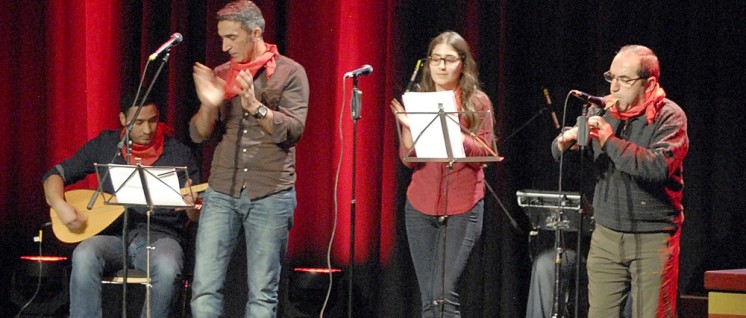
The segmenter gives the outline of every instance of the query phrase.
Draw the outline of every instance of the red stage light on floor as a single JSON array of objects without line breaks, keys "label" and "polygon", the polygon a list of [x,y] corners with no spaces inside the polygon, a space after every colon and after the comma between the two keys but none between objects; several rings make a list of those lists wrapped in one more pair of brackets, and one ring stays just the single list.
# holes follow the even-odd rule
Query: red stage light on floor
[{"label": "red stage light on floor", "polygon": [[26,261],[32,261],[51,262],[56,262],[65,261],[69,258],[68,257],[60,256],[21,256],[20,259]]},{"label": "red stage light on floor", "polygon": [[333,282],[331,293],[326,307],[324,316],[335,317],[342,317],[344,312],[344,304],[343,297],[344,288],[342,270],[335,268],[324,268],[298,267],[293,269],[289,280],[288,307],[285,311],[285,316],[300,317],[311,317],[319,315],[322,306],[326,297],[327,291],[330,286],[330,274]]},{"label": "red stage light on floor", "polygon": [[17,310],[24,306],[35,295],[32,302],[23,310],[23,317],[60,317],[66,314],[69,297],[69,270],[68,257],[60,256],[49,256],[29,255],[20,257],[20,262],[15,266],[10,283],[10,302],[17,307],[12,310]]},{"label": "red stage light on floor", "polygon": [[340,273],[342,269],[337,269],[331,268],[333,269],[327,268],[295,268],[294,271],[300,273],[319,274]]}]

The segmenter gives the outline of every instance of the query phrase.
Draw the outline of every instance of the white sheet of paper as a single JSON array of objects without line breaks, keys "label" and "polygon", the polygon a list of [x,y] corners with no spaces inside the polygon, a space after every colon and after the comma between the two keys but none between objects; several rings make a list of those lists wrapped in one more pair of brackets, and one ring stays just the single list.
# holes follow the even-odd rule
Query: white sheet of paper
[{"label": "white sheet of paper", "polygon": [[[445,140],[440,119],[438,118],[439,104],[442,104],[444,112],[456,112],[455,96],[453,91],[443,91],[439,92],[410,92],[406,93],[401,97],[410,123],[410,128],[412,136],[415,140],[420,136],[414,145],[417,158],[426,158],[449,159],[446,149]],[[446,127],[448,131],[450,145],[453,152],[453,158],[466,158],[461,137],[461,132],[457,114],[446,114],[450,118],[446,120]],[[423,112],[428,114],[413,114],[413,112]]]},{"label": "white sheet of paper", "polygon": [[[171,207],[190,206],[183,198],[180,192],[178,176],[174,168],[158,167],[145,167],[145,176],[150,195],[153,206],[166,206]],[[136,166],[114,165],[109,165],[109,172],[114,189],[120,189],[116,194],[116,202],[120,204],[147,205],[139,173],[136,173]],[[131,179],[127,180],[131,175]]]}]

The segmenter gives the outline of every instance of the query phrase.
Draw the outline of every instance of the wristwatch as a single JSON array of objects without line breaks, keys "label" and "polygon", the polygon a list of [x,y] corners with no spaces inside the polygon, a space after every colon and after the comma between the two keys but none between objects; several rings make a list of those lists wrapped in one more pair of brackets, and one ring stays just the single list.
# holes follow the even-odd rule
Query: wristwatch
[{"label": "wristwatch", "polygon": [[266,106],[262,104],[260,104],[260,105],[257,109],[256,113],[252,114],[253,117],[257,119],[262,119],[265,117],[266,117],[268,110]]}]

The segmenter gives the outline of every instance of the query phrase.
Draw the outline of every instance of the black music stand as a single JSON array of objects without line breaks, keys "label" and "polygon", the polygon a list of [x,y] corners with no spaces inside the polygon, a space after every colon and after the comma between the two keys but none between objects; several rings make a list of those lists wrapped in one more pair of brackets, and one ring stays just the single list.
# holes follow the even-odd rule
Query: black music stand
[{"label": "black music stand", "polygon": [[[553,316],[557,316],[561,310],[559,298],[561,291],[561,275],[562,257],[565,251],[560,239],[563,232],[578,232],[579,237],[583,231],[589,233],[593,227],[593,220],[583,211],[580,192],[559,192],[536,190],[518,190],[516,194],[519,206],[523,208],[531,223],[533,236],[539,230],[546,230],[555,231],[555,238],[554,243],[555,257],[553,303]],[[576,282],[575,305],[577,314],[579,287],[577,283],[580,272],[580,264],[578,261],[575,268]],[[581,242],[579,238],[576,243],[576,255],[579,256],[581,252]]]},{"label": "black music stand", "polygon": [[[109,180],[115,191],[107,198],[102,191],[105,205],[121,205],[125,207],[122,239],[124,244],[122,296],[122,316],[126,318],[127,306],[127,278],[128,274],[127,249],[127,229],[128,211],[130,207],[146,207],[147,230],[146,263],[146,317],[151,318],[150,297],[151,290],[150,275],[150,252],[153,248],[150,244],[150,218],[155,208],[194,208],[194,202],[184,197],[193,198],[191,187],[181,192],[179,184],[179,173],[184,173],[187,181],[189,179],[187,167],[159,166],[143,166],[140,158],[136,158],[137,165],[101,164],[94,164],[99,184]],[[103,181],[98,167],[103,167],[106,171]]]},{"label": "black music stand", "polygon": [[[410,129],[413,139],[412,146],[408,148],[403,156],[403,162],[438,162],[447,163],[446,167],[450,170],[455,162],[498,162],[504,159],[498,155],[493,137],[490,146],[466,127],[460,124],[459,117],[464,114],[473,114],[479,120],[476,131],[480,131],[485,123],[485,118],[492,115],[492,111],[456,111],[455,96],[453,91],[443,92],[407,92],[402,97],[406,112],[396,112],[395,115],[404,114],[410,119]],[[443,237],[443,254],[441,266],[441,298],[434,303],[440,307],[441,318],[444,314],[445,294],[445,256],[447,243],[448,191],[445,192],[445,210],[443,215],[439,217],[439,222],[444,226]],[[461,136],[462,132],[478,144],[485,148],[493,156],[477,156],[467,157],[464,151]],[[400,123],[396,120],[400,144],[402,140]],[[424,146],[418,148],[418,142],[421,142],[426,139]],[[449,172],[446,176],[446,189],[448,188]],[[409,96],[418,96],[427,98],[408,98]]]}]

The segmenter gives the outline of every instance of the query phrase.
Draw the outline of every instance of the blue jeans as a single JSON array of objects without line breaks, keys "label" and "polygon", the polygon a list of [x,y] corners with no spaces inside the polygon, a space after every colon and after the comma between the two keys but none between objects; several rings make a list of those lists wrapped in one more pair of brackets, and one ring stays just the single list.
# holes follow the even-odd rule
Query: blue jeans
[{"label": "blue jeans", "polygon": [[286,253],[289,233],[293,220],[293,215],[296,204],[296,194],[293,188],[253,201],[248,198],[247,191],[243,191],[238,199],[208,188],[204,195],[196,242],[196,257],[191,308],[193,317],[218,317],[222,314],[224,296],[221,292],[224,286],[228,264],[242,225],[245,235],[247,260],[248,298],[245,308],[245,317],[277,317],[278,292],[282,261]]},{"label": "blue jeans", "polygon": [[[72,271],[70,287],[70,317],[102,317],[101,295],[102,287],[101,279],[104,273],[110,273],[122,268],[122,240],[120,236],[106,236],[102,235],[89,238],[81,242],[74,250],[72,261]],[[183,264],[183,252],[179,243],[171,238],[161,238],[151,244],[154,249],[150,252],[151,276],[151,285],[150,296],[152,317],[168,317],[172,298],[175,293],[176,285],[176,278],[181,275]],[[146,256],[147,238],[145,233],[131,233],[131,242],[128,248],[128,262],[130,266],[146,272]],[[146,317],[146,308],[144,304],[141,317]]]},{"label": "blue jeans", "polygon": [[[410,252],[413,262],[421,294],[422,308],[422,317],[440,317],[441,307],[434,303],[438,300],[445,300],[443,305],[444,317],[460,317],[460,309],[459,296],[456,290],[457,283],[463,271],[476,241],[481,235],[483,220],[483,201],[480,200],[470,211],[462,214],[450,215],[444,224],[436,217],[424,214],[414,209],[407,200],[405,210],[405,220]],[[445,262],[443,259],[445,245]]]},{"label": "blue jeans", "polygon": [[[526,318],[548,318],[552,316],[554,301],[555,262],[556,252],[554,248],[545,251],[535,258],[532,268],[530,287],[527,307]],[[567,305],[571,298],[569,294],[575,290],[569,288],[572,283],[574,286],[576,263],[576,254],[574,250],[565,250],[562,256],[562,265],[560,268],[561,288],[559,300],[560,310],[559,316],[572,316],[572,313],[565,313],[568,309]],[[584,301],[582,301],[580,306],[584,306]]]}]

